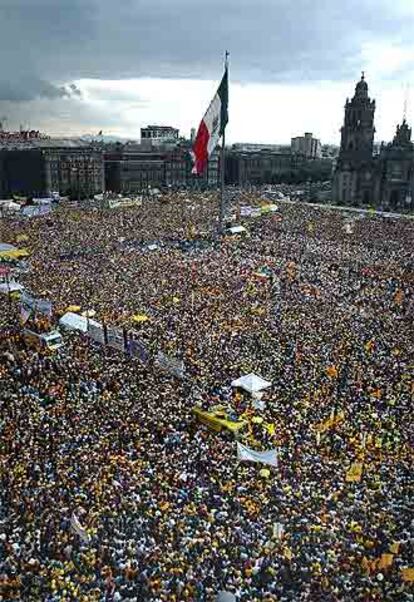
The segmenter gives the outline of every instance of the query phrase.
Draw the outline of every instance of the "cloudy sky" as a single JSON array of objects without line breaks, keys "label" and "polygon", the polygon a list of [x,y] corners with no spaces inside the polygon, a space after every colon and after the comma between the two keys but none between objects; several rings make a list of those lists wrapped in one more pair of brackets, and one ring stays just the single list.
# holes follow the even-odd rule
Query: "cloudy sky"
[{"label": "cloudy sky", "polygon": [[21,124],[53,134],[95,134],[102,129],[105,134],[138,139],[140,127],[149,123],[174,125],[187,135],[197,125],[215,90],[222,73],[222,57],[226,47],[230,52],[230,120],[226,136],[229,142],[289,142],[291,137],[310,130],[324,142],[338,143],[345,98],[352,95],[361,70],[365,70],[371,96],[377,99],[376,140],[389,140],[402,117],[406,87],[413,83],[407,118],[414,122],[414,1],[408,0],[118,0],[0,0],[0,119],[6,117],[8,130]]}]

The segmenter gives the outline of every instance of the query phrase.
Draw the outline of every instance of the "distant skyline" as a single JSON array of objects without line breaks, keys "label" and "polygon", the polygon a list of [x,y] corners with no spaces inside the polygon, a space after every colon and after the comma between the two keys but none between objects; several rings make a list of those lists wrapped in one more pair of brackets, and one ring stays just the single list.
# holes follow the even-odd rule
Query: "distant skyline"
[{"label": "distant skyline", "polygon": [[[0,77],[0,122],[5,116],[7,129],[17,129],[19,124],[55,135],[97,134],[101,130],[108,135],[139,139],[140,127],[153,123],[177,126],[182,135],[189,136],[192,127],[197,127],[222,75],[222,56],[227,47],[230,52],[230,92],[228,142],[289,143],[291,137],[310,131],[324,143],[339,145],[345,99],[352,96],[361,71],[365,71],[371,97],[376,99],[376,142],[389,141],[402,119],[405,89],[414,80],[414,3],[410,0],[347,0],[346,5],[340,0],[255,0],[213,0],[198,4],[191,0],[124,0],[120,3],[102,0],[4,0],[0,3],[0,50],[2,58]],[[414,96],[412,92],[406,119],[414,124]]]}]

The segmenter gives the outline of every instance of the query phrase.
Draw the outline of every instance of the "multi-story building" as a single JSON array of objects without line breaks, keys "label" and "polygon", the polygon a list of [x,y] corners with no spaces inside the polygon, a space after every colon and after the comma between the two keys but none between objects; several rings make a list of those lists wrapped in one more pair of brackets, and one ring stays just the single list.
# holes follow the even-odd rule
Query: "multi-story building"
[{"label": "multi-story building", "polygon": [[414,145],[411,141],[411,130],[404,119],[402,125],[398,125],[395,136],[392,142],[386,145],[382,144],[380,150],[377,160],[374,194],[377,203],[389,208],[403,210],[408,210],[413,208],[412,204],[414,196]]},{"label": "multi-story building", "polygon": [[149,143],[154,146],[159,145],[163,145],[167,143],[177,143],[179,138],[179,130],[170,126],[166,126],[148,125],[147,127],[141,128],[141,143]]},{"label": "multi-story building", "polygon": [[44,157],[41,151],[37,149],[24,150],[6,149],[0,147],[0,198],[10,198],[15,194],[35,196],[43,193],[47,190],[46,179],[46,169]]},{"label": "multi-story building", "polygon": [[144,144],[131,143],[110,145],[105,149],[105,171],[106,189],[118,193],[132,193],[145,191],[149,188],[211,187],[218,187],[219,167],[218,151],[214,152],[209,160],[205,173],[200,176],[191,175],[192,163],[189,151],[190,143],[186,141],[181,141],[174,145],[157,145],[155,149]]},{"label": "multi-story building", "polygon": [[231,147],[231,151],[242,152],[256,152],[263,151],[281,153],[286,152],[290,152],[290,147],[285,145],[275,144],[251,143],[234,143]]},{"label": "multi-story building", "polygon": [[243,186],[249,184],[275,183],[278,179],[291,170],[293,158],[290,153],[280,153],[271,151],[261,150],[257,151],[244,152],[232,151],[226,154],[227,178],[228,182]]},{"label": "multi-story building", "polygon": [[22,136],[8,135],[4,131],[0,141],[0,196],[7,197],[17,194],[29,196],[47,195],[51,192],[58,192],[62,195],[70,195],[77,198],[85,198],[104,190],[103,156],[101,150],[82,140],[48,138],[37,135],[26,136],[21,132]]},{"label": "multi-story building", "polygon": [[379,151],[374,149],[374,139],[375,129],[374,125],[375,101],[369,98],[367,84],[363,73],[361,79],[356,85],[354,98],[346,101],[344,124],[341,130],[341,144],[333,179],[333,200],[338,203],[353,205],[373,205],[387,209],[398,210],[410,209],[414,192],[414,146],[411,140],[411,130],[404,119],[402,125],[397,127],[397,131],[392,143],[380,146]]},{"label": "multi-story building", "polygon": [[308,159],[316,159],[321,158],[321,144],[319,139],[313,138],[312,133],[306,132],[303,136],[295,137],[291,139],[291,150],[292,154],[300,155]]},{"label": "multi-story building", "polygon": [[75,198],[83,199],[104,191],[105,187],[104,178],[104,166],[102,149],[82,140],[67,140],[51,139],[48,144],[41,150],[45,161],[46,191],[56,191],[63,195],[69,195]]},{"label": "multi-story building", "polygon": [[243,186],[252,185],[304,182],[310,180],[322,180],[331,179],[332,161],[328,159],[324,160],[307,159],[302,155],[284,151],[268,150],[264,147],[260,150],[246,150],[240,151],[233,147],[226,153],[226,183]]}]

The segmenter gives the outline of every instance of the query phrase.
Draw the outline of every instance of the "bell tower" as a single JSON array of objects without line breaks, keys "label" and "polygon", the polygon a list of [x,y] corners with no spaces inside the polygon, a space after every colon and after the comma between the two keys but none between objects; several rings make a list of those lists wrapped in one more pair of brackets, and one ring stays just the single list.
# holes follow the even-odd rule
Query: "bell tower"
[{"label": "bell tower", "polygon": [[333,181],[333,196],[335,201],[341,204],[356,205],[362,204],[366,205],[372,202],[373,198],[374,171],[373,148],[375,129],[374,125],[375,101],[370,99],[368,95],[368,87],[363,71],[360,81],[356,84],[354,98],[346,100],[344,123],[341,129],[341,144]]},{"label": "bell tower", "polygon": [[340,157],[353,163],[358,163],[361,161],[371,160],[373,152],[373,146],[375,130],[374,125],[375,100],[371,101],[368,95],[368,86],[365,80],[364,72],[362,72],[361,80],[357,84],[355,90],[355,94],[351,101],[347,100],[345,106],[345,115],[344,124],[341,130],[341,138]]}]

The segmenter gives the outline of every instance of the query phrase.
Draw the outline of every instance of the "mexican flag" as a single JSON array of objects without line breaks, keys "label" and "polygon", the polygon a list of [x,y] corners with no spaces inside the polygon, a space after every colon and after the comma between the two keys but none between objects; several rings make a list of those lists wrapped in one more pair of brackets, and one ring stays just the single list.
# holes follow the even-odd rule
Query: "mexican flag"
[{"label": "mexican flag", "polygon": [[192,151],[193,166],[192,173],[198,175],[202,174],[207,164],[208,159],[218,144],[219,138],[223,135],[228,119],[228,70],[226,66],[224,74],[216,94],[210,104],[199,126],[196,138],[193,144]]}]

